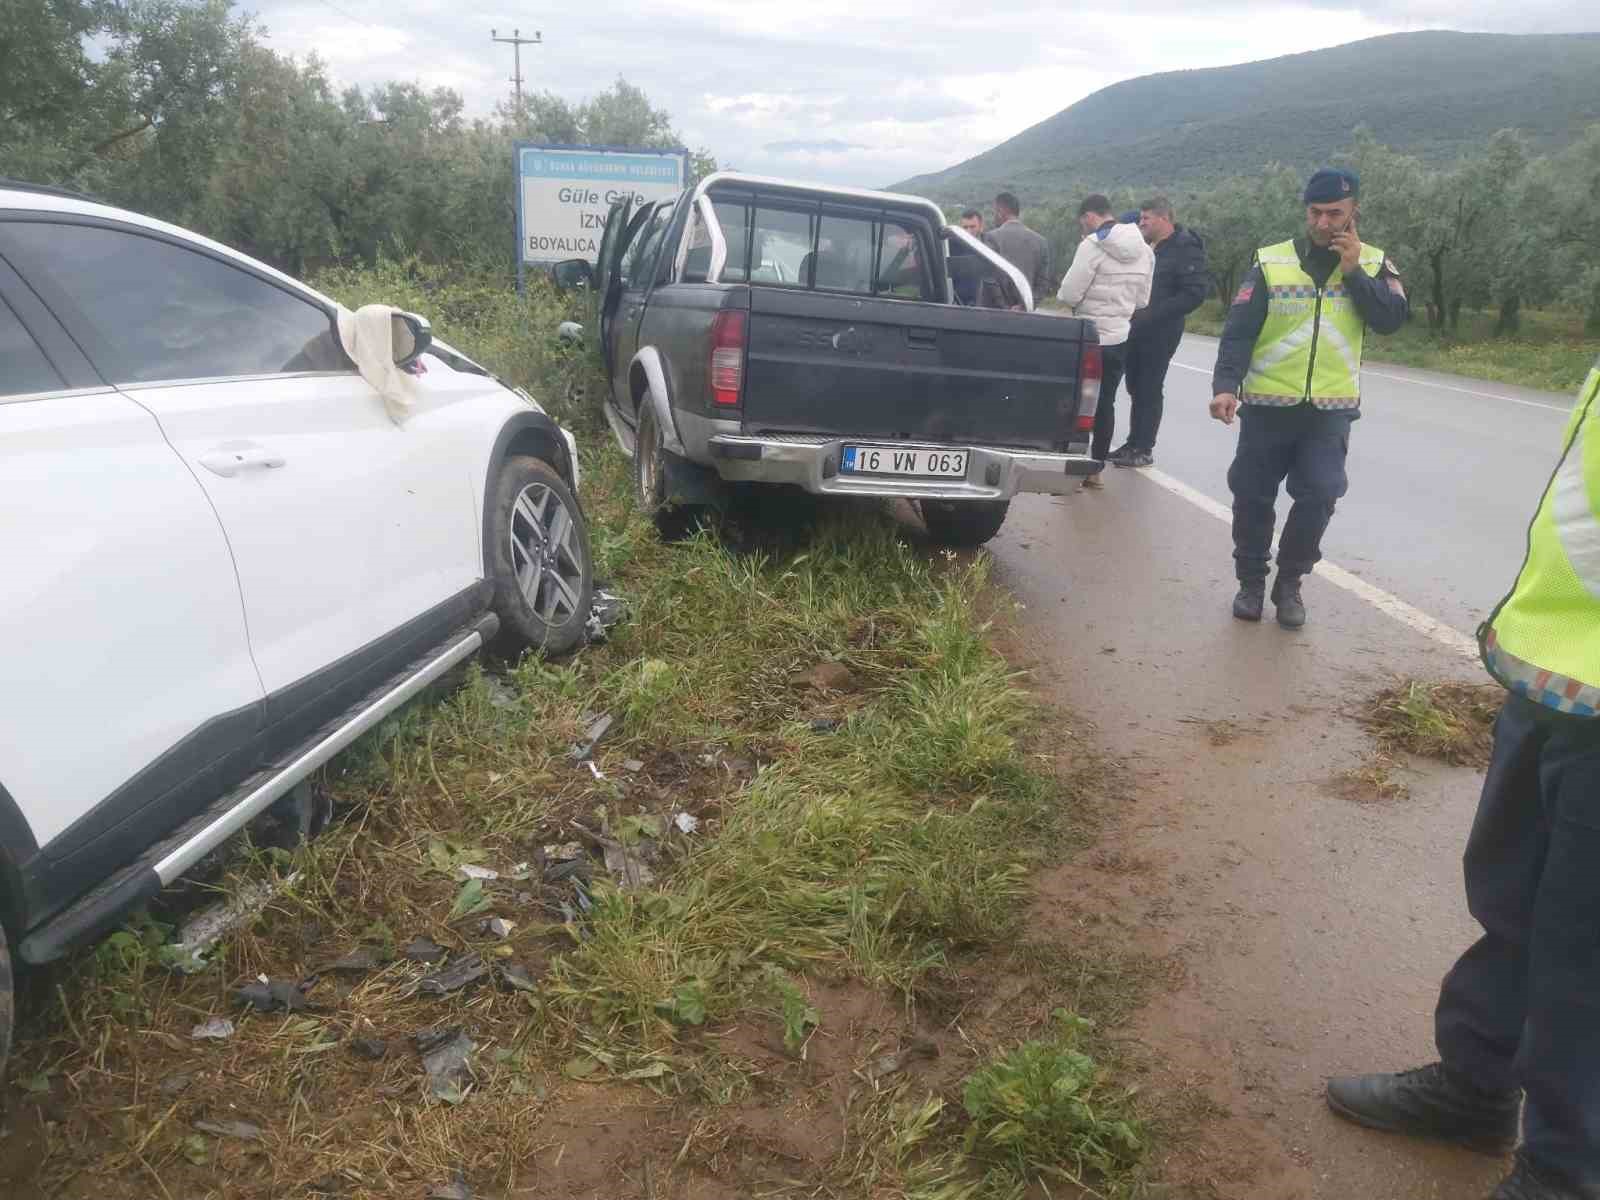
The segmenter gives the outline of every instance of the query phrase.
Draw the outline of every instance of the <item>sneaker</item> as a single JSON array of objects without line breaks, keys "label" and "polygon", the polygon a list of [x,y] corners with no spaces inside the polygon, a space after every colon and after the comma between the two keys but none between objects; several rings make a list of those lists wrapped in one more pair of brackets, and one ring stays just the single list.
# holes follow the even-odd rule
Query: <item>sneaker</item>
[{"label": "sneaker", "polygon": [[1600,1190],[1575,1186],[1564,1179],[1534,1167],[1523,1154],[1518,1154],[1512,1170],[1491,1195],[1490,1200],[1597,1200],[1600,1196]]},{"label": "sneaker", "polygon": [[1485,1154],[1501,1155],[1512,1149],[1517,1139],[1519,1120],[1519,1092],[1482,1092],[1437,1062],[1420,1068],[1395,1074],[1372,1074],[1331,1079],[1326,1087],[1327,1102],[1334,1113],[1347,1120],[1382,1131],[1449,1141]]},{"label": "sneaker", "polygon": [[1137,453],[1137,450],[1128,443],[1123,445],[1110,453],[1106,461],[1112,465],[1119,466],[1126,465],[1126,460],[1131,456]]},{"label": "sneaker", "polygon": [[1153,454],[1145,450],[1135,449],[1120,458],[1111,459],[1115,466],[1127,468],[1146,468],[1152,466],[1154,461]]},{"label": "sneaker", "polygon": [[1280,575],[1275,579],[1272,591],[1272,599],[1276,609],[1276,618],[1281,627],[1288,629],[1300,629],[1306,622],[1307,614],[1301,595],[1301,577]]},{"label": "sneaker", "polygon": [[1258,623],[1262,618],[1265,596],[1265,581],[1242,581],[1232,606],[1232,613],[1236,619]]}]

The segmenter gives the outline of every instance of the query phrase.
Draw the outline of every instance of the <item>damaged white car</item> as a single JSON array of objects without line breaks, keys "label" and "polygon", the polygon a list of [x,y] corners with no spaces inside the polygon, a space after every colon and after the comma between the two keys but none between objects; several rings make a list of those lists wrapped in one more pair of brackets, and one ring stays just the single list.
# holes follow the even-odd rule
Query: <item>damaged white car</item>
[{"label": "damaged white car", "polygon": [[591,611],[592,569],[573,439],[530,399],[433,337],[424,319],[376,305],[354,313],[281,273],[183,229],[51,190],[0,182],[0,729],[0,1064],[11,1032],[10,950],[38,964],[104,932],[420,690],[495,638],[560,653],[578,645]]}]

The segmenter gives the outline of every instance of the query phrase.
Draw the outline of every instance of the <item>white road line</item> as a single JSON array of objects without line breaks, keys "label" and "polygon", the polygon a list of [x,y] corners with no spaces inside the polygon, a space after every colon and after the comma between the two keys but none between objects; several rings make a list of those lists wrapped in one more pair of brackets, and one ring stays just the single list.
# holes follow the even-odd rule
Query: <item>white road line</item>
[{"label": "white road line", "polygon": [[[1333,584],[1364,600],[1385,614],[1451,650],[1473,659],[1478,658],[1478,646],[1474,640],[1391,594],[1371,584],[1325,558],[1314,571]],[[1148,468],[1134,473],[1145,478],[1219,520],[1231,525],[1232,515],[1230,508],[1158,469]]]},{"label": "white road line", "polygon": [[[1520,405],[1569,414],[1570,409],[1564,406],[1527,400],[1515,397],[1469,389],[1379,371],[1363,366],[1362,374],[1408,384],[1485,398],[1495,399]],[[1209,375],[1213,372],[1209,369],[1173,361],[1170,365],[1194,372]]]}]

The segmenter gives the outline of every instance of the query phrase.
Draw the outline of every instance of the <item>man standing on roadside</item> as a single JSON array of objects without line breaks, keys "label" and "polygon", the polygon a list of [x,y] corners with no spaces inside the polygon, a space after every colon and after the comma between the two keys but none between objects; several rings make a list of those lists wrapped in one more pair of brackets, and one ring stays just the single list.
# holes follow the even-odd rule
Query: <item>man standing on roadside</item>
[{"label": "man standing on roadside", "polygon": [[[1082,202],[1078,219],[1083,236],[1057,295],[1076,315],[1093,321],[1102,351],[1102,377],[1091,447],[1092,456],[1103,463],[1107,459],[1114,432],[1115,396],[1124,370],[1124,349],[1133,313],[1150,302],[1155,257],[1136,226],[1118,222],[1105,195],[1092,194]],[[1103,487],[1098,474],[1084,477],[1084,488]]]},{"label": "man standing on roadside", "polygon": [[1510,592],[1479,630],[1480,656],[1491,675],[1510,691],[1496,723],[1491,759],[1464,859],[1467,907],[1485,931],[1443,980],[1434,1018],[1439,1062],[1411,1071],[1331,1079],[1327,1103],[1345,1119],[1390,1132],[1440,1139],[1498,1156],[1517,1145],[1521,1102],[1521,1146],[1512,1169],[1489,1200],[1600,1200],[1600,870],[1600,586],[1600,365],[1597,361],[1579,395],[1563,436],[1563,451],[1530,526],[1524,563]]},{"label": "man standing on roadside", "polygon": [[[979,303],[982,281],[977,269],[954,269],[950,272],[957,301],[962,305],[975,306]],[[975,239],[983,239],[983,216],[978,210],[970,208],[962,213],[959,219],[960,228]],[[952,257],[972,256],[976,260],[978,256],[964,244],[955,239],[950,239],[950,253]]]},{"label": "man standing on roadside", "polygon": [[1202,303],[1210,286],[1204,244],[1196,233],[1176,223],[1172,207],[1164,196],[1156,196],[1142,204],[1137,219],[1143,238],[1155,253],[1155,263],[1150,302],[1133,313],[1126,353],[1125,376],[1130,399],[1130,432],[1126,444],[1110,455],[1109,461],[1119,467],[1145,468],[1154,464],[1153,451],[1163,413],[1165,376],[1184,332],[1185,317]]},{"label": "man standing on roadside", "polygon": [[1021,204],[1013,193],[1001,192],[994,199],[996,227],[983,235],[985,241],[998,253],[1012,263],[1030,284],[1036,307],[1046,293],[1050,276],[1050,255],[1048,243],[1042,236],[1020,222]]},{"label": "man standing on roadside", "polygon": [[1279,542],[1277,577],[1271,592],[1279,625],[1299,629],[1306,621],[1300,580],[1321,558],[1320,544],[1337,502],[1348,488],[1345,463],[1352,424],[1359,417],[1361,359],[1367,326],[1384,335],[1397,331],[1406,319],[1408,304],[1398,273],[1379,248],[1363,245],[1356,232],[1359,180],[1353,172],[1325,167],[1312,175],[1305,188],[1306,233],[1298,238],[1261,248],[1227,315],[1213,375],[1211,416],[1230,426],[1237,412],[1242,426],[1228,480],[1233,496],[1234,559],[1240,587],[1232,605],[1235,618],[1259,622],[1263,612],[1279,485],[1285,481],[1293,503]]}]

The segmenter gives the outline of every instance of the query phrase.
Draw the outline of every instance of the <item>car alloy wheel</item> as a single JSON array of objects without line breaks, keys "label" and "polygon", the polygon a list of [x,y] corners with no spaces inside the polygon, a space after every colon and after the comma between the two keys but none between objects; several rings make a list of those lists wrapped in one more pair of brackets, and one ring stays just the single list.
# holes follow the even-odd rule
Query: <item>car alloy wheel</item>
[{"label": "car alloy wheel", "polygon": [[561,497],[545,483],[531,482],[520,491],[512,507],[508,533],[510,559],[520,592],[535,615],[548,626],[563,626],[577,613],[582,602],[584,570],[582,556],[575,544],[576,524]]}]

